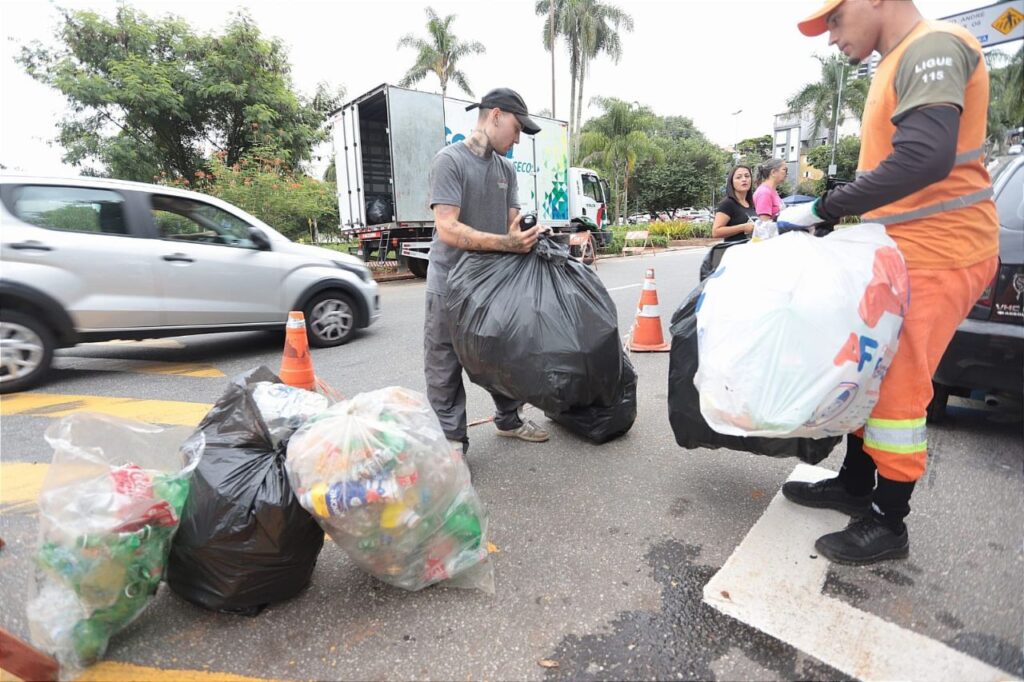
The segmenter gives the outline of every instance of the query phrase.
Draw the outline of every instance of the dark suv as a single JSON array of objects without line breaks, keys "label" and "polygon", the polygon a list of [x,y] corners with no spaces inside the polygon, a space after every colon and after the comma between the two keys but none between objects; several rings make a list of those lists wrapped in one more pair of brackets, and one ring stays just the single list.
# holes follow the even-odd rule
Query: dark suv
[{"label": "dark suv", "polygon": [[933,379],[935,393],[928,410],[929,420],[934,422],[942,419],[950,395],[968,395],[974,390],[1021,395],[1024,384],[1024,155],[1001,160],[993,175],[995,199],[1000,225],[1000,241],[999,266],[993,281],[975,304],[967,319],[961,324],[943,357]]}]

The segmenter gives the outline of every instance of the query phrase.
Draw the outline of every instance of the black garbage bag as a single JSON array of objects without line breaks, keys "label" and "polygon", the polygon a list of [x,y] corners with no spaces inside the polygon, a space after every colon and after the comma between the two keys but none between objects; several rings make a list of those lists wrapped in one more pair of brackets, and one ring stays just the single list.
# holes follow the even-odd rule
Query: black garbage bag
[{"label": "black garbage bag", "polygon": [[254,616],[266,605],[291,598],[308,586],[324,539],[324,532],[292,493],[285,467],[287,438],[275,445],[253,397],[253,386],[260,381],[280,381],[267,367],[260,367],[233,378],[227,389],[198,427],[206,438],[206,449],[192,477],[192,486],[171,549],[166,580],[173,591],[187,600],[209,609]]},{"label": "black garbage bag", "polygon": [[600,279],[589,267],[570,257],[568,249],[543,234],[530,254],[467,252],[449,275],[446,304],[455,352],[472,381],[490,391],[533,404],[546,412],[561,413],[575,406],[613,405],[620,390],[621,351],[616,308]]},{"label": "black garbage bag", "polygon": [[706,423],[700,411],[699,394],[694,384],[694,379],[698,366],[697,322],[696,307],[705,285],[703,281],[689,295],[672,317],[670,331],[672,337],[668,389],[669,418],[677,444],[685,448],[724,448],[775,457],[795,457],[810,464],[815,464],[825,459],[842,438],[836,437],[818,439],[747,437],[719,434]]},{"label": "black garbage bag", "polygon": [[391,221],[393,214],[392,200],[386,195],[373,195],[367,198],[366,209],[367,223],[371,225],[387,223]]},{"label": "black garbage bag", "polygon": [[623,353],[620,389],[615,401],[609,406],[594,405],[583,407],[574,407],[561,413],[545,412],[546,416],[557,423],[597,444],[601,444],[622,436],[630,430],[637,416],[637,376],[628,358]]}]

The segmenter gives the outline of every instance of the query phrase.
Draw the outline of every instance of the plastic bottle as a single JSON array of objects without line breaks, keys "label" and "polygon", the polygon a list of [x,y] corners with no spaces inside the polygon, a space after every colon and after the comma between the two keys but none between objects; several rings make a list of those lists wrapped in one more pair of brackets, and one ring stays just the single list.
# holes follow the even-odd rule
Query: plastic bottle
[{"label": "plastic bottle", "polygon": [[352,509],[376,502],[389,502],[399,499],[400,489],[393,477],[363,481],[346,481],[329,485],[319,483],[300,495],[300,502],[302,506],[322,518],[339,516]]},{"label": "plastic bottle", "polygon": [[443,526],[445,533],[456,540],[462,545],[474,549],[480,545],[481,539],[481,523],[475,511],[471,506],[464,502],[457,505],[446,517]]}]

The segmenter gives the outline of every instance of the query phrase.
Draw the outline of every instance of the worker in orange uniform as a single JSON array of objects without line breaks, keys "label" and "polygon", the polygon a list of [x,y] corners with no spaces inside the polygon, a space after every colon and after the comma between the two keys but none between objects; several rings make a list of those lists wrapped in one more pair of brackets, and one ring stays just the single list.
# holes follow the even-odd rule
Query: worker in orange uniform
[{"label": "worker in orange uniform", "polygon": [[972,34],[953,23],[925,20],[911,0],[831,0],[797,26],[805,36],[829,33],[830,41],[855,65],[878,51],[882,57],[872,80],[862,120],[861,149],[856,179],[810,203],[784,209],[777,220],[807,227],[858,214],[867,222],[882,223],[903,254],[909,271],[910,300],[897,352],[881,384],[880,398],[864,428],[847,437],[847,452],[839,476],[816,483],[788,482],[782,488],[786,498],[804,506],[835,509],[856,518],[845,530],[820,537],[815,546],[824,557],[839,563],[866,564],[909,556],[908,532],[904,523],[915,482],[924,474],[927,459],[926,410],[932,396],[931,378],[956,329],[996,273],[998,254],[998,221],[983,153],[989,98],[989,80],[981,46]]}]

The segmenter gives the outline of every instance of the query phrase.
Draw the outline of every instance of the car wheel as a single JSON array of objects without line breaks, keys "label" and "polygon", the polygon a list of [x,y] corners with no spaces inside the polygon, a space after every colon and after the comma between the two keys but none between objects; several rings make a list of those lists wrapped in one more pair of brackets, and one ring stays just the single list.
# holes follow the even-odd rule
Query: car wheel
[{"label": "car wheel", "polygon": [[927,408],[926,414],[928,423],[940,423],[945,419],[947,406],[950,393],[949,387],[933,382],[933,396]]},{"label": "car wheel", "polygon": [[314,297],[303,311],[307,326],[308,339],[311,346],[318,347],[331,347],[341,345],[350,340],[356,331],[356,308],[350,296],[339,291],[328,291]]},{"label": "car wheel", "polygon": [[36,318],[16,310],[0,312],[0,393],[4,394],[24,390],[40,382],[48,372],[51,366],[55,343],[53,334],[48,327]]}]

